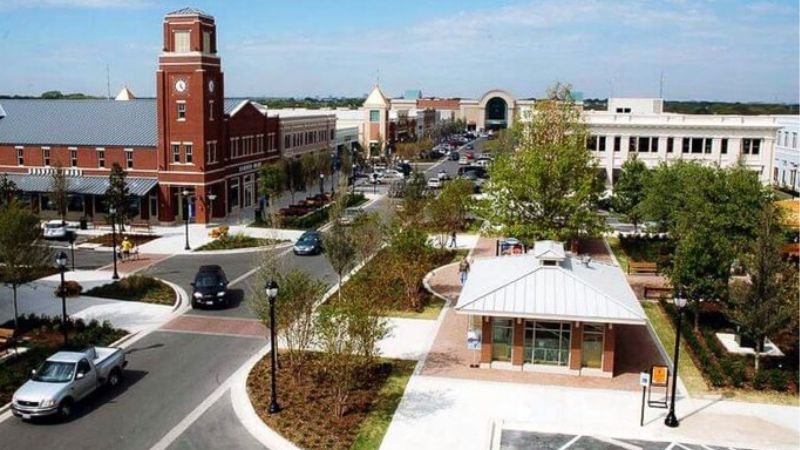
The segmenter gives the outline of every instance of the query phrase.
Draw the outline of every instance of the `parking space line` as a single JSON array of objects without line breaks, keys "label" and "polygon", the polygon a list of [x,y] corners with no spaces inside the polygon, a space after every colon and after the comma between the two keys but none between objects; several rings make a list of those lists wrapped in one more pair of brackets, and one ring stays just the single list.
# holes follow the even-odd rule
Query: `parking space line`
[{"label": "parking space line", "polygon": [[214,336],[219,336],[232,337],[252,339],[266,339],[266,335],[244,334],[229,333],[219,332],[197,331],[193,330],[184,330],[163,328],[158,330],[160,332],[176,333],[185,334],[196,334]]},{"label": "parking space line", "polygon": [[563,450],[568,449],[568,448],[582,437],[581,435],[576,435],[569,441],[557,450]]}]

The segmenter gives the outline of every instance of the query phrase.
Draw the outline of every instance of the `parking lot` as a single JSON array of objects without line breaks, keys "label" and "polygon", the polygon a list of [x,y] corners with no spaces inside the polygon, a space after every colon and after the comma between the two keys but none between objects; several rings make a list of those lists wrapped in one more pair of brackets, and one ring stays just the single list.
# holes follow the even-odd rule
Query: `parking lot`
[{"label": "parking lot", "polygon": [[605,437],[556,433],[547,433],[517,430],[502,430],[499,441],[499,446],[493,445],[492,449],[509,450],[545,450],[549,449],[558,450],[684,450],[745,450],[732,447],[696,444],[664,441],[651,441],[632,439],[618,439]]}]

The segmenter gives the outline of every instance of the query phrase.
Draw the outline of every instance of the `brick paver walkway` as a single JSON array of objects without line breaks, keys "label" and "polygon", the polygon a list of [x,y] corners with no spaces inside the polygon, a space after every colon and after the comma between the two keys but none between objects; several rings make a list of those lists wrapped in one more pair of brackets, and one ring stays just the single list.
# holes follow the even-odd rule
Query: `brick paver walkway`
[{"label": "brick paver walkway", "polygon": [[225,318],[216,316],[204,316],[185,314],[174,319],[163,326],[160,330],[169,331],[199,333],[227,335],[264,338],[267,334],[267,329],[260,321],[253,319]]},{"label": "brick paver walkway", "polygon": [[[140,254],[138,259],[122,260],[117,260],[117,268],[119,272],[131,274],[156,263],[164,259],[170,255],[163,254]],[[113,263],[97,269],[100,270],[113,270]],[[111,254],[108,259],[112,259]]]}]

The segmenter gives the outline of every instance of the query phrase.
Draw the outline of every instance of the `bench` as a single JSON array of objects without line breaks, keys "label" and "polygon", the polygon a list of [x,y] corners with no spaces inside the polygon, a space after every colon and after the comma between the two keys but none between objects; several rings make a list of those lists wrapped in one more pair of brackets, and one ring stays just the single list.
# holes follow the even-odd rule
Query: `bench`
[{"label": "bench", "polygon": [[103,220],[92,220],[92,226],[95,230],[96,229],[103,227],[110,227],[110,223],[107,222],[109,221]]},{"label": "bench", "polygon": [[151,230],[151,226],[149,222],[145,220],[133,220],[129,223],[129,227],[131,230],[136,229],[142,230],[148,232],[152,231]]},{"label": "bench", "polygon": [[13,341],[14,331],[13,329],[4,328],[0,328],[0,347],[3,351],[7,351]]},{"label": "bench", "polygon": [[644,286],[644,290],[643,297],[646,299],[653,299],[668,298],[672,297],[673,289],[669,287],[660,287]]},{"label": "bench", "polygon": [[630,261],[628,265],[628,274],[657,274],[657,264],[652,262],[644,262]]}]

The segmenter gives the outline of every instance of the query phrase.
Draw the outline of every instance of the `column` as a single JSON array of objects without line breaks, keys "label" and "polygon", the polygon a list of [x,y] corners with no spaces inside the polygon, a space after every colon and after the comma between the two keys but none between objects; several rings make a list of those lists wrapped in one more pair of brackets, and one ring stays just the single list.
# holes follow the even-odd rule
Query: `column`
[{"label": "column", "polygon": [[521,319],[514,319],[513,326],[513,334],[512,365],[517,366],[522,366],[523,362],[523,353],[524,331],[524,321]]},{"label": "column", "polygon": [[163,184],[158,184],[158,198],[159,196],[158,205],[159,205],[158,212],[158,220],[161,222],[172,222],[176,219],[173,210],[173,201],[175,201],[174,197],[172,196],[170,186]]},{"label": "column", "polygon": [[602,370],[613,376],[614,369],[615,337],[616,331],[613,324],[606,324],[605,330],[603,356]]},{"label": "column", "polygon": [[208,204],[207,191],[205,186],[197,186],[195,189],[195,200],[194,204],[195,208],[195,222],[199,224],[204,224],[209,222],[210,220],[209,214],[210,210]]},{"label": "column", "polygon": [[581,351],[583,338],[582,325],[580,322],[573,322],[572,325],[570,346],[569,367],[572,370],[580,370],[582,363],[582,355]]},{"label": "column", "polygon": [[482,317],[481,350],[481,355],[480,364],[487,364],[491,363],[492,355],[492,324],[491,317],[485,316]]}]

